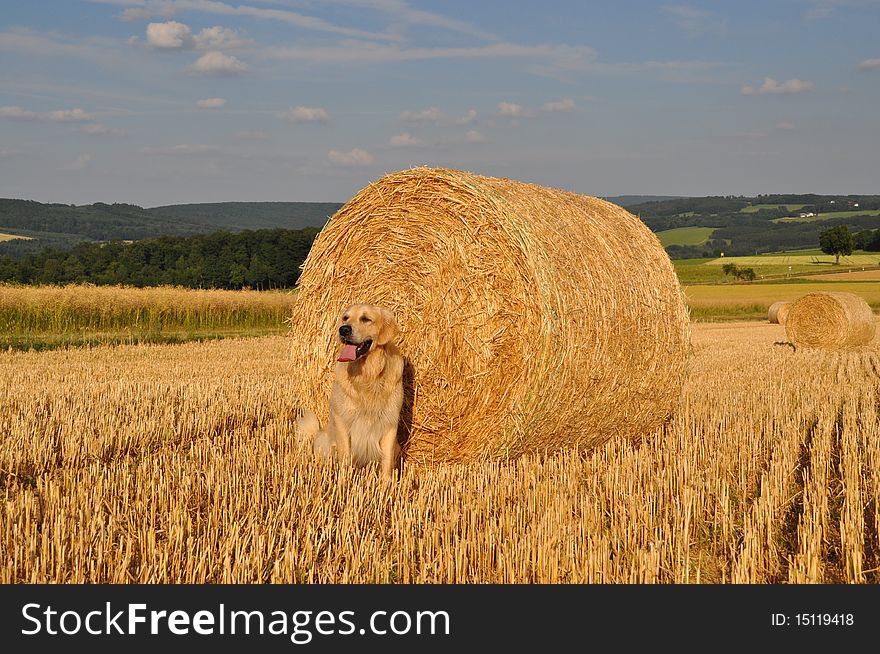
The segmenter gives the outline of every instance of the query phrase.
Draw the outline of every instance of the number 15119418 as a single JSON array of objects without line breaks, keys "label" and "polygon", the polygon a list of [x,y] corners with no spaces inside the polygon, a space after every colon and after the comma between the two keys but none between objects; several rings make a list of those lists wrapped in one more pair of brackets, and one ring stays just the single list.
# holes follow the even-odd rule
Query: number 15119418
[{"label": "number 15119418", "polygon": [[771,624],[774,626],[790,626],[809,627],[832,626],[850,626],[854,625],[854,615],[850,613],[798,613],[791,615],[780,613],[774,613],[771,617]]}]

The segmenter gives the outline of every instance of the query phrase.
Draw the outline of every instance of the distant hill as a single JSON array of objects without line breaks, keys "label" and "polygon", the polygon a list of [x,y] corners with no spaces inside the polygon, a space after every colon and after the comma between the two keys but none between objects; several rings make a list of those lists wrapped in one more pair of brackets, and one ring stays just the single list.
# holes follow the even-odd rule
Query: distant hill
[{"label": "distant hill", "polygon": [[[672,259],[716,257],[723,251],[726,256],[742,256],[804,248],[817,247],[820,232],[842,224],[855,234],[864,233],[880,228],[880,195],[829,196],[812,194],[789,195],[775,194],[752,197],[738,196],[689,197],[657,201],[649,201],[627,206],[628,210],[637,215],[653,231],[663,235],[668,253]],[[677,237],[694,232],[691,228],[698,228],[702,243],[686,243]]]},{"label": "distant hill", "polygon": [[235,233],[245,230],[282,228],[287,229],[301,229],[305,227],[321,227],[342,204],[335,203],[281,202],[241,202],[171,205],[146,209],[136,205],[98,203],[87,205],[48,204],[28,200],[0,199],[0,233],[27,236],[30,240],[19,239],[0,242],[0,254],[17,255],[38,251],[45,247],[68,249],[82,242],[100,242],[120,240],[139,240],[164,236],[188,236],[224,230]]},{"label": "distant hill", "polygon": [[[853,232],[880,229],[880,195],[831,196],[812,194],[775,194],[754,196],[710,196],[702,197],[635,195],[612,196],[605,199],[623,206],[636,215],[654,232],[666,232],[667,252],[674,258],[712,256],[723,251],[728,256],[744,255],[817,246],[820,232],[835,225],[845,225]],[[20,256],[50,247],[64,251],[84,242],[135,241],[163,236],[192,236],[222,231],[237,233],[246,230],[320,228],[341,207],[341,203],[277,202],[232,202],[172,205],[144,208],[135,205],[99,203],[77,206],[0,198],[0,234],[27,236],[31,239],[0,240],[0,255]],[[700,234],[700,243],[681,241],[681,234]],[[702,228],[696,232],[685,228]]]},{"label": "distant hill", "polygon": [[625,207],[630,205],[634,205],[652,202],[657,202],[669,200],[676,200],[688,197],[686,196],[671,196],[649,195],[621,195],[619,196],[612,196],[602,198],[608,201]]},{"label": "distant hill", "polygon": [[340,203],[272,202],[226,202],[222,203],[205,203],[161,206],[144,210],[149,214],[162,219],[176,219],[185,223],[218,226],[233,232],[249,229],[270,229],[274,228],[297,229],[308,227],[322,227],[326,222],[343,204]]}]

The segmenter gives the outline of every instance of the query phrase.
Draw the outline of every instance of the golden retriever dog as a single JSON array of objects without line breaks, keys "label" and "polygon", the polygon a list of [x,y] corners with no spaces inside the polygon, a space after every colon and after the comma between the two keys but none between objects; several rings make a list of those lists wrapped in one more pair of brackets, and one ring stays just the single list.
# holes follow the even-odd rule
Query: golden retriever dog
[{"label": "golden retriever dog", "polygon": [[397,439],[398,424],[403,402],[403,381],[404,359],[392,342],[398,331],[394,316],[388,309],[366,304],[355,304],[345,309],[339,318],[337,333],[342,346],[335,369],[335,378],[330,395],[328,424],[323,431],[314,412],[304,409],[297,421],[297,431],[301,438],[311,441],[314,455],[324,458],[335,457],[343,462],[350,461],[357,466],[363,466],[375,461],[379,462],[383,479],[390,480],[398,464],[400,449]]}]

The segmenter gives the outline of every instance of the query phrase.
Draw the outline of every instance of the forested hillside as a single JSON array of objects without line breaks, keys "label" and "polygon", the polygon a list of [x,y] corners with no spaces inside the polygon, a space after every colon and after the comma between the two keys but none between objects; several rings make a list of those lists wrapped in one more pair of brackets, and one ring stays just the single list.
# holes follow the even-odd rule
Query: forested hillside
[{"label": "forested hillside", "polygon": [[[146,209],[131,204],[96,204],[75,206],[19,200],[0,200],[0,234],[27,237],[0,241],[0,280],[30,283],[94,282],[137,285],[170,284],[198,287],[233,288],[270,288],[293,285],[316,232],[342,205],[338,203],[267,202],[235,202],[162,206]],[[608,198],[622,203],[652,198],[626,207],[660,235],[672,259],[748,255],[818,246],[819,234],[832,226],[845,225],[857,236],[858,249],[875,249],[880,227],[880,196],[826,196],[809,194],[791,195],[681,197],[627,196]]]},{"label": "forested hillside", "polygon": [[82,243],[68,250],[48,249],[18,258],[0,257],[0,282],[51,284],[84,283],[142,286],[175,285],[195,288],[264,289],[292,287],[298,278],[301,266],[318,231],[315,227],[301,230],[248,230],[235,234],[225,231],[187,237],[163,237],[132,242]]},{"label": "forested hillside", "polygon": [[225,230],[233,233],[248,229],[301,229],[307,227],[321,227],[341,205],[337,203],[284,202],[220,203],[173,205],[145,209],[135,205],[98,203],[80,206],[41,203],[27,200],[0,199],[0,232],[29,238],[0,242],[0,255],[20,256],[38,252],[45,247],[68,249],[84,241],[102,242],[118,240],[130,241],[163,236],[185,236]]},{"label": "forested hillside", "polygon": [[219,226],[230,231],[239,231],[243,229],[265,229],[270,228],[301,229],[307,227],[321,227],[342,205],[338,203],[286,202],[227,202],[225,203],[205,203],[163,206],[147,209],[147,213],[158,218],[177,220],[186,223],[210,226]]},{"label": "forested hillside", "polygon": [[713,228],[712,232],[701,245],[681,244],[670,244],[665,248],[672,258],[717,257],[722,250],[728,256],[750,255],[801,248],[817,247],[819,234],[831,227],[844,224],[854,233],[880,228],[880,196],[825,196],[807,194],[803,195],[770,195],[753,197],[727,196],[676,199],[630,205],[626,208],[640,217],[650,229],[656,232],[692,227]]}]

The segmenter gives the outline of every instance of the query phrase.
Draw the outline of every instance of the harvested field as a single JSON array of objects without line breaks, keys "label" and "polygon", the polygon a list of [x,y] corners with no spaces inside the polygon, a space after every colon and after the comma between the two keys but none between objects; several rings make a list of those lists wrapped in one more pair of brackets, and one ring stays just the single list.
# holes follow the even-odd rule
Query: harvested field
[{"label": "harvested field", "polygon": [[15,240],[31,240],[31,237],[19,235],[3,233],[0,233],[0,242]]},{"label": "harvested field", "polygon": [[292,435],[289,339],[276,337],[156,346],[141,345],[0,354],[0,487],[5,502],[0,509],[0,582],[242,582],[422,582],[773,583],[803,582],[880,583],[880,342],[848,353],[792,351],[779,324],[731,323],[693,326],[693,354],[681,412],[667,427],[637,446],[619,437],[590,452],[563,451],[550,456],[530,455],[511,462],[480,462],[427,469],[407,468],[396,486],[383,490],[375,473],[316,467]]},{"label": "harvested field", "polygon": [[838,281],[842,282],[851,281],[880,281],[880,269],[872,270],[854,270],[850,272],[829,273],[820,275],[806,276],[802,278],[812,281]]}]

